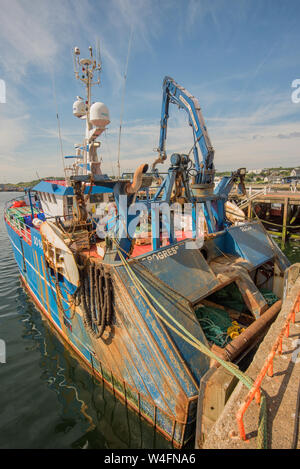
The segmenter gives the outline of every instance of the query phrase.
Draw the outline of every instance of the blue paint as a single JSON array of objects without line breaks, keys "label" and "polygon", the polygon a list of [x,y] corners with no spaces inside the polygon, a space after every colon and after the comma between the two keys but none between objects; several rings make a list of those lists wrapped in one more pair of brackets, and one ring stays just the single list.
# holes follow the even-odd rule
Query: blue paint
[{"label": "blue paint", "polygon": [[[62,185],[46,181],[42,181],[32,188],[32,190],[39,192],[47,193],[56,195],[61,196],[67,196],[74,195],[73,187],[67,186]],[[114,191],[111,187],[99,186],[92,186],[91,194],[106,193],[110,193]],[[90,192],[90,188],[86,186],[84,194],[88,194]],[[105,175],[104,178],[105,180]]]},{"label": "blue paint", "polygon": [[256,267],[274,258],[274,253],[267,235],[260,223],[251,222],[253,223],[243,224],[245,225],[228,228],[225,239],[225,252],[237,255],[247,260]]}]

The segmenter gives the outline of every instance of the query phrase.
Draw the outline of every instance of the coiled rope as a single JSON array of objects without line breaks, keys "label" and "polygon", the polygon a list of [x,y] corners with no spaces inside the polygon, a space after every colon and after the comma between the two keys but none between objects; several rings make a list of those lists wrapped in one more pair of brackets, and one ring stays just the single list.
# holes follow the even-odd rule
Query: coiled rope
[{"label": "coiled rope", "polygon": [[79,270],[80,274],[81,293],[81,301],[83,313],[84,324],[91,334],[96,338],[101,338],[106,328],[106,326],[111,326],[113,317],[112,296],[112,283],[110,273],[106,271],[102,265],[96,265],[92,261],[87,268]]}]

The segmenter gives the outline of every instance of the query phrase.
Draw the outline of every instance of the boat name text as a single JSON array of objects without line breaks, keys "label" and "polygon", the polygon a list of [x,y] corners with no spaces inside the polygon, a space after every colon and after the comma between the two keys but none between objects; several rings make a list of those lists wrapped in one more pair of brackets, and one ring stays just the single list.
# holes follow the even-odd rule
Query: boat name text
[{"label": "boat name text", "polygon": [[150,256],[146,256],[148,257],[146,259],[150,262],[155,259],[158,260],[162,260],[166,258],[174,255],[178,253],[177,252],[179,248],[179,246],[175,246],[173,247],[168,249],[155,253]]}]

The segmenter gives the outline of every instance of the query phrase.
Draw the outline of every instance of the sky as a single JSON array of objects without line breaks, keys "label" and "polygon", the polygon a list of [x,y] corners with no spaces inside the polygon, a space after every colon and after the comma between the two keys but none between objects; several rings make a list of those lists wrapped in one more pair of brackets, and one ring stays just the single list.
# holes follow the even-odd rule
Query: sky
[{"label": "sky", "polygon": [[[63,154],[74,154],[74,143],[81,143],[84,133],[84,123],[72,115],[72,106],[77,95],[84,96],[84,87],[74,77],[72,53],[74,46],[78,46],[83,56],[88,56],[88,45],[95,47],[100,40],[102,66],[101,85],[93,87],[93,101],[102,101],[109,107],[111,122],[101,140],[102,171],[117,174],[117,152],[124,74],[130,35],[132,30],[132,39],[127,76],[121,144],[121,167],[123,171],[134,171],[139,164],[154,162],[159,136],[163,79],[167,75],[172,77],[199,100],[212,144],[215,150],[215,165],[218,171],[232,170],[243,166],[249,169],[283,166],[300,166],[300,103],[292,102],[292,81],[300,79],[299,28],[300,0],[86,0],[0,0],[0,79],[6,84],[6,103],[0,103],[0,183],[27,181],[40,177],[63,175],[56,114],[58,109],[61,128]],[[171,104],[168,128],[167,154],[188,152],[193,144],[191,129],[188,125],[186,113]]]}]

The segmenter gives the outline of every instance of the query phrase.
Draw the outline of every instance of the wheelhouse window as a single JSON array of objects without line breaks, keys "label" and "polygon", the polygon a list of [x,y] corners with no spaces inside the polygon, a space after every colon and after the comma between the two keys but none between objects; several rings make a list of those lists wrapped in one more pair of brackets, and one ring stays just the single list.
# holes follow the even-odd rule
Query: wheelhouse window
[{"label": "wheelhouse window", "polygon": [[90,197],[90,203],[102,203],[104,201],[104,197],[103,194],[99,193],[100,194],[91,194]]},{"label": "wheelhouse window", "polygon": [[67,215],[70,216],[72,215],[73,211],[73,197],[71,196],[67,196]]}]

